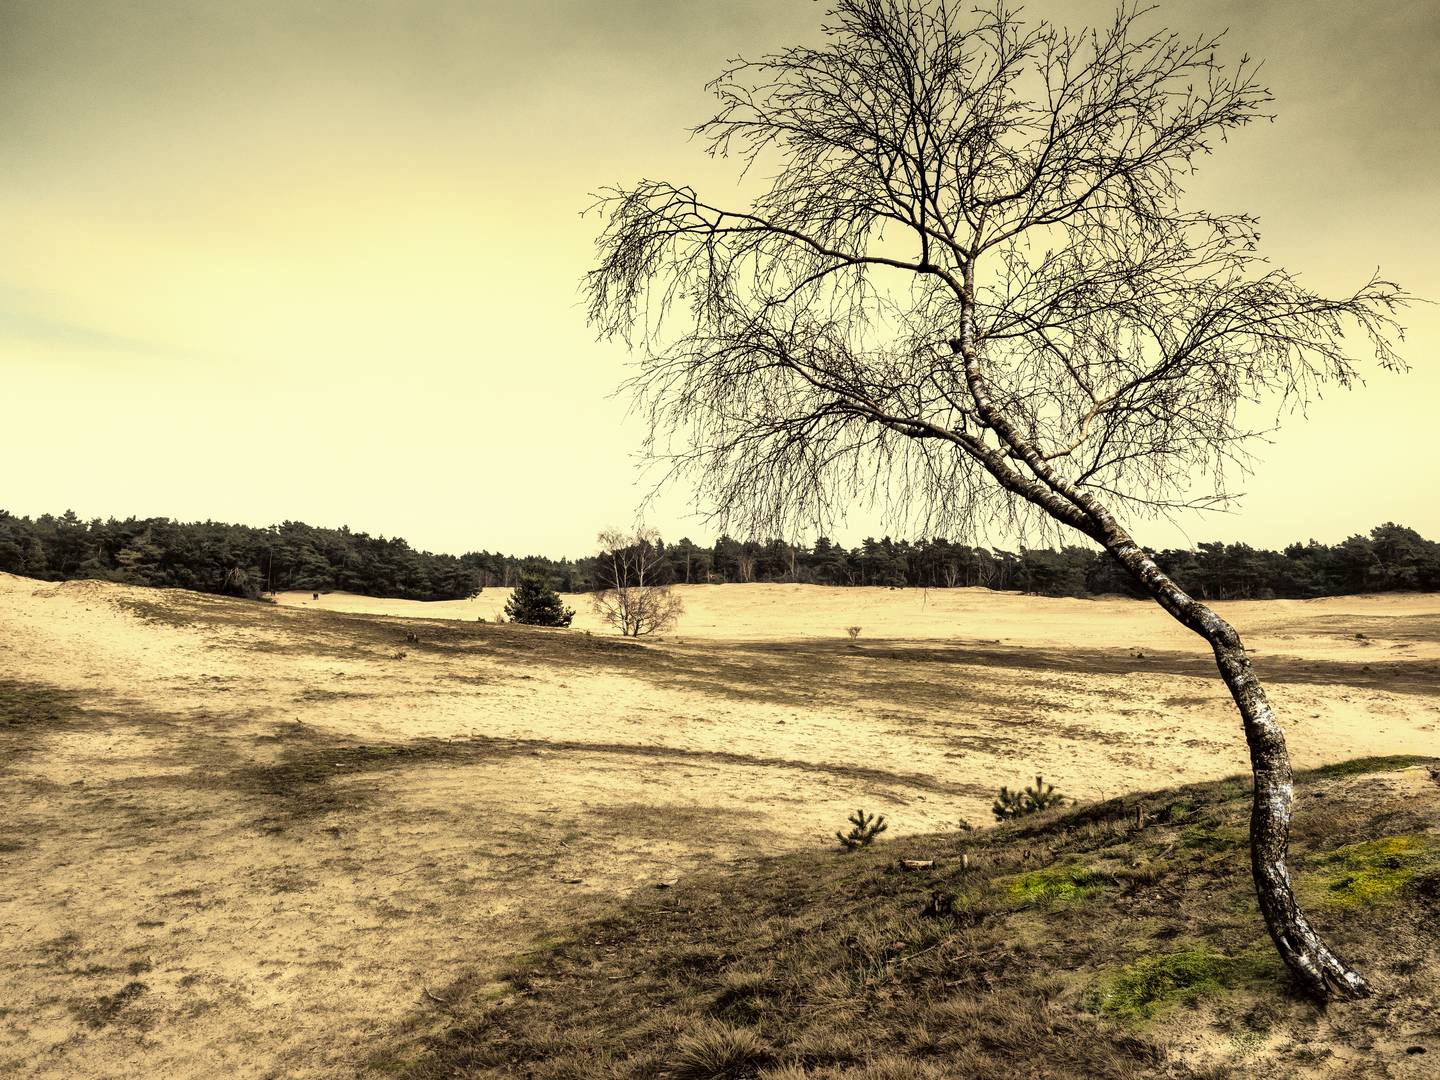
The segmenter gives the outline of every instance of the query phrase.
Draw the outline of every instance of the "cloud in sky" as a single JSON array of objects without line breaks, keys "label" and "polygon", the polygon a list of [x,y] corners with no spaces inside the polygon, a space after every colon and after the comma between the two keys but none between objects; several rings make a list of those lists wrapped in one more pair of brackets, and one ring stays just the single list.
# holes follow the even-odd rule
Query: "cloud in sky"
[{"label": "cloud in sky", "polygon": [[[474,2],[73,0],[0,0],[0,233],[6,238],[0,299],[0,370],[9,398],[0,454],[35,464],[11,472],[1,497],[14,512],[150,513],[267,523],[289,517],[400,534],[433,549],[583,550],[599,526],[627,522],[639,497],[631,458],[644,432],[612,393],[626,371],[623,349],[593,341],[576,289],[591,256],[595,221],[580,216],[593,190],[642,175],[664,175],[730,196],[734,175],[685,136],[710,105],[703,84],[727,59],[814,37],[821,6],[743,0],[709,3]],[[1198,178],[1195,191],[1216,207],[1260,212],[1270,253],[1323,288],[1354,286],[1378,264],[1417,294],[1440,297],[1434,120],[1440,97],[1440,18],[1429,1],[1383,5],[1205,0],[1161,10],[1183,30],[1230,25],[1234,48],[1265,57],[1280,119],[1244,132]],[[1410,316],[1413,372],[1325,402],[1266,449],[1245,510],[1197,531],[1273,544],[1308,533],[1329,539],[1392,517],[1440,535],[1436,456],[1424,451],[1440,376],[1428,361],[1440,340],[1434,309]],[[678,491],[655,509],[665,533],[700,532]],[[1076,20],[1110,10],[1090,1],[1028,7]],[[861,515],[851,532],[880,527]]]}]

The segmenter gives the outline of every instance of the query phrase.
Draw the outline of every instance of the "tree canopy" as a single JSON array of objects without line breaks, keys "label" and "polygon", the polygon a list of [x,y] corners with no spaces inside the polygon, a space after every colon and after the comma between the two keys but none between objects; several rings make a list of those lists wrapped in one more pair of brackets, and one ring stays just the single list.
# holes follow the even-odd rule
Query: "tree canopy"
[{"label": "tree canopy", "polygon": [[[463,598],[481,587],[516,585],[526,573],[538,573],[561,592],[588,592],[605,585],[609,575],[597,571],[596,557],[515,556],[481,551],[456,556],[415,551],[405,540],[289,522],[268,529],[211,522],[184,523],[164,518],[83,521],[72,513],[27,518],[0,511],[0,570],[50,580],[89,578],[244,595],[270,590],[343,591],[426,600]],[[970,545],[942,538],[914,540],[870,537],[851,547],[823,537],[809,544],[721,536],[712,544],[698,544],[687,537],[668,543],[656,537],[655,582],[662,585],[775,582],[827,585],[937,588],[980,587],[1055,596],[1140,595],[1137,585],[1103,552],[1087,546],[1000,548]],[[1387,523],[1334,545],[1299,540],[1278,552],[1241,543],[1203,542],[1193,549],[1168,549],[1152,553],[1157,563],[1187,589],[1206,599],[1310,598],[1357,593],[1440,590],[1440,545],[1401,525]]]},{"label": "tree canopy", "polygon": [[788,535],[796,524],[828,530],[836,510],[865,497],[931,534],[962,535],[996,519],[1070,525],[1093,537],[1092,511],[1076,506],[1077,495],[1148,514],[1223,503],[1254,431],[1240,406],[1296,407],[1326,384],[1350,386],[1365,355],[1397,368],[1395,312],[1407,299],[1395,284],[1373,275],[1346,296],[1325,297],[1261,256],[1255,218],[1189,206],[1184,182],[1219,140],[1266,114],[1271,98],[1249,58],[1223,63],[1223,35],[1189,38],[1147,25],[1148,11],[1127,3],[1107,26],[1077,32],[1023,19],[1002,1],[981,9],[933,0],[843,0],[833,6],[823,43],[735,62],[712,83],[719,111],[695,130],[716,156],[734,156],[747,174],[769,178],[747,204],[721,207],[687,185],[651,178],[605,194],[598,262],[587,280],[591,317],[602,334],[625,336],[642,355],[632,388],[651,422],[650,453],[695,483],[720,521],[750,535]]}]

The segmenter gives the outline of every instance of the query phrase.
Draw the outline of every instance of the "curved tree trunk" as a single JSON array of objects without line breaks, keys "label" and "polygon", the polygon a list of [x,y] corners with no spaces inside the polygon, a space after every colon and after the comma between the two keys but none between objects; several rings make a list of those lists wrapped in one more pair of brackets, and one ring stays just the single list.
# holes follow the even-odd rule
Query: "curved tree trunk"
[{"label": "curved tree trunk", "polygon": [[1209,641],[1221,674],[1241,714],[1254,777],[1250,835],[1252,872],[1259,906],[1277,950],[1302,987],[1317,997],[1362,997],[1370,992],[1364,979],[1328,947],[1311,926],[1294,897],[1286,862],[1294,795],[1291,768],[1284,735],[1236,630],[1205,604],[1190,597],[1111,520],[1102,541],[1107,549],[1174,618]]},{"label": "curved tree trunk", "polygon": [[1102,545],[1169,614],[1211,644],[1219,669],[1241,714],[1254,777],[1250,838],[1252,872],[1260,909],[1279,955],[1303,987],[1317,998],[1365,996],[1369,991],[1364,979],[1325,945],[1309,923],[1294,897],[1286,862],[1294,795],[1291,769],[1285,738],[1236,630],[1205,604],[1189,596],[1147,555],[1093,494],[1058,473],[1038,447],[994,407],[981,370],[973,320],[973,264],[967,264],[962,302],[965,308],[961,339],[949,342],[952,351],[963,358],[967,384],[981,419],[1034,473],[1038,482],[1031,483],[982,449],[966,446],[1002,484]]}]

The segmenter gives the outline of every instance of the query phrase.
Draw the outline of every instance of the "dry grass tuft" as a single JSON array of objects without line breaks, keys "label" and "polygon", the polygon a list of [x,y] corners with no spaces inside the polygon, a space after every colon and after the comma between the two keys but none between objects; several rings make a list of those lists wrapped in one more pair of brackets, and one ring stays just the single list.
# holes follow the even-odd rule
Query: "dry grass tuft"
[{"label": "dry grass tuft", "polygon": [[663,1074],[670,1080],[749,1080],[755,1076],[759,1068],[769,1063],[774,1057],[761,1038],[752,1029],[711,1022],[681,1036],[675,1044],[672,1060]]}]

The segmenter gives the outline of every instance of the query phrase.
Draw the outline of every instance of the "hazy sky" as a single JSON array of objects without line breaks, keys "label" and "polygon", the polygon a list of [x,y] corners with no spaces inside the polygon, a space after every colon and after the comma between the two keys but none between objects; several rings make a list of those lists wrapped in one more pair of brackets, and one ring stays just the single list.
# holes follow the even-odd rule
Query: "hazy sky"
[{"label": "hazy sky", "polygon": [[[573,554],[588,550],[599,527],[630,524],[638,498],[634,453],[644,433],[613,392],[625,373],[625,350],[594,342],[576,291],[591,256],[596,219],[579,217],[596,188],[646,175],[692,182],[723,199],[735,182],[686,138],[686,129],[709,115],[704,83],[730,55],[761,52],[812,36],[822,8],[805,0],[392,0],[0,0],[0,507],[29,514],[73,508],[83,516],[161,515],[267,524],[289,518],[407,537],[421,548]],[[1172,0],[1160,14],[1179,29],[1230,28],[1234,48],[1264,58],[1279,120],[1246,130],[1208,162],[1196,188],[1211,209],[1258,212],[1268,254],[1324,290],[1355,288],[1377,266],[1417,295],[1440,299],[1440,138],[1440,7],[1431,0],[1370,4],[1321,0]],[[1263,447],[1240,511],[1189,525],[1189,536],[1274,544],[1309,536],[1331,541],[1393,519],[1440,538],[1439,306],[1409,312],[1408,376],[1373,375],[1361,391],[1334,394]],[[667,536],[709,537],[676,491],[650,517]],[[1082,22],[1111,4],[1036,2],[1026,9]],[[860,515],[839,536],[852,542],[880,524]],[[1146,527],[1142,541],[1185,542],[1170,528]]]}]

